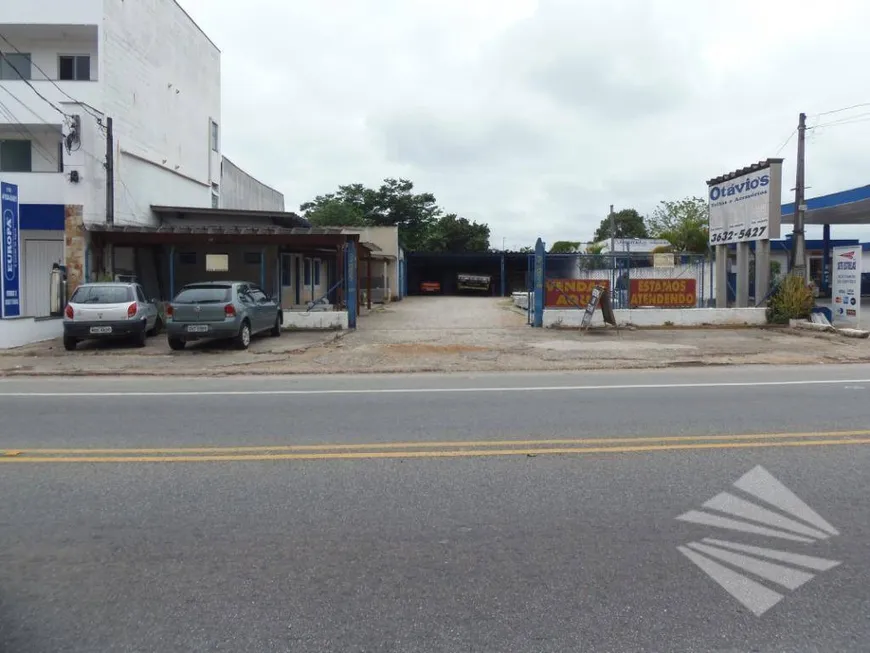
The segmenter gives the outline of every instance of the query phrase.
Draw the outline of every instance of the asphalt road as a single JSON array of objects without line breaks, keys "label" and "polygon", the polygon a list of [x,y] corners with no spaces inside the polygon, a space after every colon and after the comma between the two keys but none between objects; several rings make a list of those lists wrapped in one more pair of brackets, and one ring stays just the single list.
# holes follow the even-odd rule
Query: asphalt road
[{"label": "asphalt road", "polygon": [[[0,381],[0,653],[123,651],[663,651],[865,651],[870,640],[870,407],[870,366],[803,368],[722,368],[619,373],[378,376],[183,380],[7,379]],[[734,558],[759,546],[795,571]]]}]

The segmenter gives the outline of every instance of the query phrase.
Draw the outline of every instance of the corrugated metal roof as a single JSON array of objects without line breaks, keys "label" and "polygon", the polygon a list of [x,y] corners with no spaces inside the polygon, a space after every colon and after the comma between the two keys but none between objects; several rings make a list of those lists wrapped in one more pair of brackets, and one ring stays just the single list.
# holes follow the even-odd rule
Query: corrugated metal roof
[{"label": "corrugated metal roof", "polygon": [[151,210],[161,216],[175,216],[179,217],[190,216],[210,217],[230,220],[234,218],[249,218],[278,221],[281,226],[298,227],[311,227],[310,221],[292,212],[249,210],[223,209],[217,208],[151,205]]},{"label": "corrugated metal roof", "polygon": [[757,171],[767,168],[773,163],[782,163],[784,159],[780,158],[770,158],[735,171],[733,171],[707,181],[707,185],[714,185]]},{"label": "corrugated metal roof", "polygon": [[228,224],[208,225],[161,225],[156,227],[119,225],[107,225],[103,223],[85,223],[85,229],[92,232],[156,234],[225,235],[248,235],[252,236],[289,235],[342,235],[341,229],[330,227],[298,227],[258,226],[240,226]]}]

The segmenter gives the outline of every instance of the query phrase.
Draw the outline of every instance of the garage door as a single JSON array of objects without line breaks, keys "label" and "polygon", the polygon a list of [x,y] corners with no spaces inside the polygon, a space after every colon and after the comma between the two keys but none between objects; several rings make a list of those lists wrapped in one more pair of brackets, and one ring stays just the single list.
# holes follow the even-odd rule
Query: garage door
[{"label": "garage door", "polygon": [[50,273],[54,263],[63,264],[64,244],[62,240],[29,240],[24,240],[24,315],[36,317],[42,317],[50,315]]}]

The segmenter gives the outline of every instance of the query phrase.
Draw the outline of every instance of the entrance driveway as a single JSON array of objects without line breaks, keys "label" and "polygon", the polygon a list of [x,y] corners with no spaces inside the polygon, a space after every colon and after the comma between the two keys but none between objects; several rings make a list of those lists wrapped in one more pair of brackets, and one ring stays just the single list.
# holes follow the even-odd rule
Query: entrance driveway
[{"label": "entrance driveway", "polygon": [[401,301],[386,305],[382,310],[374,311],[358,321],[358,329],[366,331],[462,329],[489,329],[522,328],[527,327],[525,316],[511,308],[510,298],[447,296],[434,296],[424,297],[417,296],[405,298]]}]

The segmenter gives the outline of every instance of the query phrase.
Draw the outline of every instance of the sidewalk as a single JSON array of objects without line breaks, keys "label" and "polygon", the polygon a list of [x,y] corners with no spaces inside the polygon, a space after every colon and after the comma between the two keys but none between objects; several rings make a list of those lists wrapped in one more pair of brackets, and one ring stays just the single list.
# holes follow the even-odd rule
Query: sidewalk
[{"label": "sidewalk", "polygon": [[533,329],[508,314],[487,328],[420,323],[410,328],[388,308],[368,316],[365,326],[353,332],[285,332],[281,338],[256,338],[248,351],[235,351],[223,345],[195,345],[182,352],[170,352],[163,335],[151,340],[146,348],[139,350],[122,345],[86,346],[75,352],[65,352],[58,341],[0,352],[0,376],[35,375],[107,375],[210,376],[244,374],[525,371],[649,368],[698,365],[851,363],[870,361],[870,341],[779,328],[749,329],[592,330],[588,331]]}]

